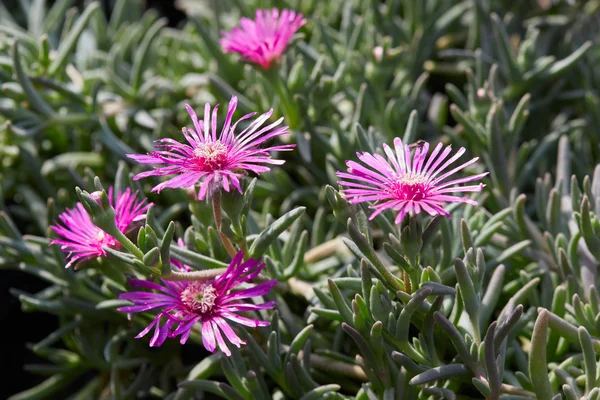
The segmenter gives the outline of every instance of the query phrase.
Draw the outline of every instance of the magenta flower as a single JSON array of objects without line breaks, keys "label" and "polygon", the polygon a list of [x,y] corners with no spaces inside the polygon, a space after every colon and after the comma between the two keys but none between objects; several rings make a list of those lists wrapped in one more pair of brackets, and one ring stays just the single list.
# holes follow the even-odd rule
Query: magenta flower
[{"label": "magenta flower", "polygon": [[[250,281],[258,275],[265,265],[254,258],[243,262],[243,252],[239,252],[231,262],[225,273],[212,280],[198,281],[162,281],[162,285],[142,280],[133,280],[129,282],[131,286],[154,290],[158,292],[139,291],[121,294],[118,298],[132,301],[134,305],[117,308],[120,312],[137,313],[155,309],[162,309],[150,324],[135,337],[140,339],[154,328],[153,336],[150,340],[150,346],[161,346],[167,338],[180,337],[180,343],[185,345],[194,326],[199,323],[204,347],[214,353],[217,347],[227,355],[231,355],[227,342],[239,348],[245,342],[234,331],[229,323],[233,322],[250,327],[268,326],[269,322],[242,316],[237,313],[241,312],[271,309],[276,305],[274,301],[257,304],[239,302],[239,300],[266,295],[276,283],[275,279],[261,283],[255,286],[237,290],[233,290],[244,283]],[[180,269],[189,270],[184,264]]]},{"label": "magenta flower", "polygon": [[[67,257],[68,263],[66,267],[97,257],[105,257],[106,253],[102,247],[118,248],[119,244],[113,237],[103,231],[93,223],[85,209],[81,203],[77,203],[73,209],[69,209],[57,216],[63,224],[57,224],[49,227],[60,237],[52,240],[50,244],[60,244],[62,251],[68,253]],[[125,234],[133,223],[145,219],[145,213],[149,206],[146,201],[137,199],[137,191],[132,193],[129,188],[117,195],[116,202],[113,202],[113,190],[111,186],[108,192],[109,201],[115,210],[115,221],[117,228]]]},{"label": "magenta flower", "polygon": [[398,212],[395,222],[400,223],[407,212],[419,213],[422,209],[431,215],[451,216],[443,207],[445,203],[463,203],[478,205],[475,201],[465,197],[453,196],[454,192],[478,192],[482,190],[483,184],[464,186],[455,186],[463,183],[480,180],[489,173],[487,172],[462,178],[445,181],[449,177],[477,161],[477,157],[448,171],[443,172],[466,151],[464,147],[447,160],[452,148],[447,146],[440,154],[443,145],[439,142],[427,160],[428,143],[417,147],[413,157],[409,145],[403,145],[400,138],[394,138],[394,151],[384,143],[383,147],[388,160],[378,154],[356,153],[363,165],[353,161],[347,161],[348,172],[337,171],[338,177],[345,179],[338,182],[343,188],[343,195],[352,204],[368,201],[378,202],[371,207],[376,211],[369,217],[372,219],[385,210],[392,209]]},{"label": "magenta flower", "polygon": [[256,113],[247,114],[232,125],[232,118],[237,105],[237,99],[234,95],[230,101],[227,116],[220,134],[217,134],[217,115],[218,105],[214,107],[211,117],[210,104],[205,104],[204,121],[199,121],[196,114],[190,106],[185,106],[193,121],[194,129],[183,128],[183,134],[188,143],[181,143],[169,138],[155,141],[158,150],[146,155],[128,154],[128,157],[140,163],[156,165],[154,170],[140,173],[135,176],[135,180],[150,176],[178,175],[154,187],[151,191],[158,192],[165,188],[188,188],[198,183],[200,187],[198,198],[203,200],[208,194],[209,198],[214,191],[221,188],[229,193],[231,185],[241,193],[240,179],[249,171],[259,174],[270,170],[265,164],[282,165],[285,161],[271,159],[269,152],[291,150],[295,145],[283,145],[260,148],[259,146],[271,138],[288,133],[288,126],[276,127],[282,122],[282,118],[264,127],[262,126],[272,115],[272,109],[254,120],[236,137],[234,133],[238,123],[253,117]]},{"label": "magenta flower", "polygon": [[284,9],[280,15],[279,10],[274,8],[270,10],[257,10],[255,20],[244,17],[240,18],[240,27],[235,27],[229,32],[222,32],[223,37],[219,40],[224,53],[236,52],[240,54],[243,60],[258,64],[265,69],[269,69],[274,61],[278,62],[285,51],[290,40],[295,32],[306,23],[303,15],[290,10]]}]

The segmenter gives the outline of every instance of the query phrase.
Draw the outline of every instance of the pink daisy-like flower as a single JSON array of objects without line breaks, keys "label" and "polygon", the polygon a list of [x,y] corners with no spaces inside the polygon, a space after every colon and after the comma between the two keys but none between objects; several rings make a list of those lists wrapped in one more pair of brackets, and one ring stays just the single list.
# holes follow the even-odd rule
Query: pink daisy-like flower
[{"label": "pink daisy-like flower", "polygon": [[447,158],[451,151],[451,145],[442,150],[442,143],[438,144],[427,159],[429,144],[425,142],[422,146],[417,146],[414,156],[411,156],[411,147],[403,144],[400,138],[394,138],[394,150],[384,143],[383,148],[388,160],[378,154],[357,153],[358,158],[364,165],[347,160],[348,172],[337,171],[337,176],[345,180],[337,182],[344,187],[343,195],[353,204],[369,201],[378,202],[371,207],[376,211],[369,217],[372,219],[385,210],[392,209],[398,212],[395,222],[400,223],[407,212],[419,213],[422,209],[431,215],[451,216],[443,207],[445,203],[463,203],[478,205],[475,201],[465,197],[453,196],[454,192],[478,192],[482,190],[483,184],[463,186],[455,186],[460,184],[479,180],[486,176],[488,172],[445,181],[454,174],[477,161],[477,157],[448,171],[445,170],[465,153],[465,148],[461,148],[458,152],[448,159]]},{"label": "pink daisy-like flower", "polygon": [[[162,281],[162,285],[142,280],[132,280],[128,283],[132,286],[153,290],[157,292],[140,291],[121,294],[118,298],[132,301],[134,305],[117,308],[120,312],[137,313],[159,308],[161,310],[150,324],[135,337],[140,338],[146,335],[154,328],[154,332],[149,342],[152,347],[161,346],[167,338],[180,337],[180,343],[185,345],[194,326],[199,323],[204,347],[214,353],[218,348],[228,356],[231,355],[227,342],[238,347],[246,343],[235,333],[229,323],[233,322],[250,327],[268,326],[269,322],[250,318],[237,314],[241,312],[271,309],[276,305],[274,301],[257,304],[238,302],[241,300],[266,295],[277,282],[275,279],[261,283],[256,286],[235,290],[238,286],[255,278],[266,265],[255,259],[243,260],[244,253],[240,251],[232,260],[226,272],[212,280],[196,281]],[[180,270],[190,271],[188,266],[179,265]]]},{"label": "pink daisy-like flower", "polygon": [[[77,203],[75,207],[67,210],[58,216],[62,224],[57,224],[49,227],[60,237],[52,240],[50,244],[56,244],[61,245],[61,251],[68,253],[67,257],[68,263],[66,267],[97,257],[103,257],[107,255],[102,247],[116,248],[120,245],[113,237],[103,231],[93,223],[85,209],[81,203]],[[113,202],[113,188],[111,187],[108,192],[109,201],[115,210],[115,221],[117,228],[125,234],[133,223],[147,218],[145,213],[149,206],[146,201],[137,199],[137,192],[131,192],[129,188],[117,195],[116,202]]]},{"label": "pink daisy-like flower", "polygon": [[270,10],[257,10],[255,20],[244,17],[240,18],[240,27],[235,27],[229,32],[222,32],[223,37],[219,40],[224,53],[236,52],[240,54],[243,60],[258,64],[265,69],[269,69],[274,61],[277,62],[285,51],[290,40],[295,32],[306,23],[302,14],[286,9],[280,11],[274,8]]},{"label": "pink daisy-like flower", "polygon": [[241,193],[240,179],[249,171],[257,174],[271,170],[264,164],[282,165],[285,161],[272,159],[269,153],[273,151],[286,151],[294,148],[295,144],[281,145],[259,148],[264,142],[277,136],[289,133],[287,126],[279,127],[283,118],[263,127],[264,123],[271,117],[273,110],[261,115],[252,122],[239,135],[234,135],[237,124],[258,114],[251,113],[244,116],[232,125],[232,118],[237,106],[237,97],[233,96],[230,102],[227,115],[221,133],[217,134],[217,115],[218,105],[213,108],[212,117],[210,104],[205,105],[204,120],[199,121],[195,112],[188,104],[186,108],[193,121],[194,129],[181,129],[188,143],[181,143],[168,138],[155,141],[155,145],[159,150],[146,155],[128,154],[128,157],[140,163],[156,165],[154,170],[137,174],[134,178],[136,180],[150,176],[178,175],[154,187],[152,192],[159,192],[165,188],[188,188],[199,182],[200,187],[198,198],[202,201],[208,194],[209,198],[214,191],[221,188],[229,192],[231,185]]}]

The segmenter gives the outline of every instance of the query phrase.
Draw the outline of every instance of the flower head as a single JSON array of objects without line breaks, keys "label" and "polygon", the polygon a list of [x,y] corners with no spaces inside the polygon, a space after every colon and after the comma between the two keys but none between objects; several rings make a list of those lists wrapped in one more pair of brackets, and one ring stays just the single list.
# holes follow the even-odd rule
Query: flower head
[{"label": "flower head", "polygon": [[270,10],[257,10],[255,20],[244,17],[240,19],[240,27],[235,27],[229,32],[222,32],[223,37],[219,40],[224,53],[236,52],[240,54],[244,60],[258,64],[265,69],[269,69],[274,61],[277,62],[285,51],[290,40],[295,32],[306,23],[302,14],[286,9],[282,10],[280,15],[280,11],[274,8]]},{"label": "flower head", "polygon": [[185,105],[194,125],[194,129],[183,128],[183,134],[188,143],[180,143],[170,138],[154,141],[158,150],[145,155],[128,154],[128,157],[140,163],[155,165],[155,170],[140,173],[135,176],[135,180],[150,176],[164,176],[176,174],[176,176],[154,187],[151,191],[158,192],[165,188],[188,188],[198,183],[200,188],[198,198],[203,200],[208,194],[209,198],[215,190],[222,188],[228,192],[232,186],[241,193],[240,179],[249,171],[259,174],[271,170],[265,164],[282,165],[284,161],[270,158],[269,152],[291,150],[295,145],[283,145],[260,148],[263,143],[274,137],[289,133],[286,126],[278,127],[284,118],[263,127],[264,123],[271,117],[273,110],[261,115],[252,122],[238,135],[234,135],[238,123],[253,117],[256,113],[247,114],[232,125],[232,118],[237,105],[237,99],[234,95],[230,101],[227,115],[221,132],[217,134],[217,115],[218,105],[213,108],[212,117],[210,104],[205,104],[204,119],[199,121],[196,114],[190,106]]},{"label": "flower head", "polygon": [[[92,258],[107,256],[103,247],[115,248],[120,245],[113,237],[103,231],[93,223],[85,209],[81,203],[77,203],[75,207],[67,210],[58,216],[62,224],[58,223],[50,227],[59,237],[52,240],[50,244],[60,244],[62,251],[68,253],[67,257],[68,263],[67,268],[73,264],[88,260]],[[115,221],[117,228],[125,234],[133,223],[145,219],[145,213],[149,206],[145,199],[140,201],[137,197],[137,192],[131,192],[129,188],[117,195],[116,202],[113,202],[113,190],[111,186],[108,192],[109,201],[115,210]]]},{"label": "flower head", "polygon": [[[239,348],[245,342],[234,331],[229,323],[233,322],[250,327],[267,326],[270,322],[249,318],[236,313],[240,312],[272,309],[276,304],[272,301],[259,304],[247,303],[240,303],[239,300],[265,295],[276,284],[276,280],[267,281],[252,287],[248,287],[237,290],[240,285],[253,279],[260,273],[265,264],[255,259],[243,260],[243,252],[239,252],[233,259],[225,272],[214,279],[201,281],[163,281],[159,284],[141,280],[133,280],[129,282],[131,286],[153,290],[157,292],[140,291],[121,294],[118,298],[132,301],[134,305],[117,308],[120,312],[137,313],[155,309],[161,309],[151,324],[139,333],[136,338],[143,337],[154,328],[154,332],[149,346],[161,346],[167,338],[180,337],[180,343],[185,344],[194,326],[199,323],[204,347],[214,353],[218,347],[227,355],[231,355],[227,342]],[[184,264],[180,269],[189,270]]]},{"label": "flower head", "polygon": [[454,192],[478,192],[482,190],[483,184],[463,186],[455,186],[460,184],[479,180],[488,174],[487,172],[462,178],[447,180],[452,175],[477,161],[477,157],[448,171],[445,170],[466,151],[464,147],[447,160],[451,150],[450,145],[442,151],[443,144],[439,143],[427,159],[429,144],[425,142],[416,148],[414,156],[411,155],[411,146],[403,144],[400,138],[395,138],[393,150],[384,143],[383,148],[388,160],[378,154],[357,153],[358,158],[364,165],[347,160],[348,172],[336,172],[342,180],[337,183],[344,187],[343,194],[352,204],[368,201],[378,202],[371,207],[376,211],[370,216],[370,220],[385,210],[392,209],[398,212],[395,222],[400,223],[407,212],[419,213],[422,209],[430,215],[450,215],[443,207],[445,203],[463,203],[478,205],[475,201],[465,197],[453,196]]}]

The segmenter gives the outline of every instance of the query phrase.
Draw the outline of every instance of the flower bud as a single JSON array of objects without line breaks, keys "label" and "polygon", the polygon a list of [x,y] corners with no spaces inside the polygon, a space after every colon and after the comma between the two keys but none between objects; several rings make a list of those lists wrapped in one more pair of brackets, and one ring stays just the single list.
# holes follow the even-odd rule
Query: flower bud
[{"label": "flower bud", "polygon": [[95,191],[91,193],[90,192],[90,197],[94,200],[101,206],[102,206],[101,200],[101,196],[102,192],[100,191]]}]

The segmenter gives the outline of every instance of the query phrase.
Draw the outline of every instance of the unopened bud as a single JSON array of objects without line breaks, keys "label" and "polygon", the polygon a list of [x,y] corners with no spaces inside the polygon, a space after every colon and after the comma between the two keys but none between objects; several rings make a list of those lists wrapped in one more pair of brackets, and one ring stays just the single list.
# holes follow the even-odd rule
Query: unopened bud
[{"label": "unopened bud", "polygon": [[379,63],[382,61],[384,51],[382,46],[377,46],[373,48],[372,53],[373,51],[373,56],[376,62]]},{"label": "unopened bud", "polygon": [[100,191],[95,191],[91,193],[90,192],[90,197],[97,203],[101,206],[102,206],[101,200],[101,196],[102,192]]}]

